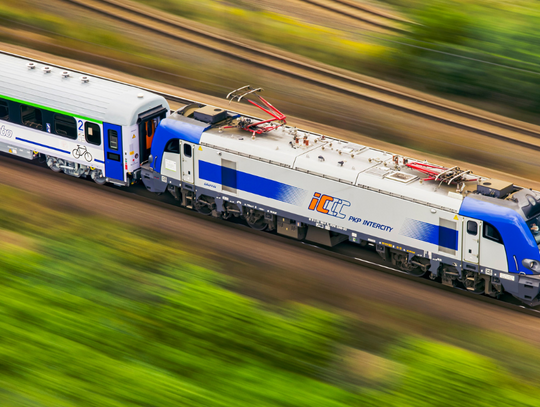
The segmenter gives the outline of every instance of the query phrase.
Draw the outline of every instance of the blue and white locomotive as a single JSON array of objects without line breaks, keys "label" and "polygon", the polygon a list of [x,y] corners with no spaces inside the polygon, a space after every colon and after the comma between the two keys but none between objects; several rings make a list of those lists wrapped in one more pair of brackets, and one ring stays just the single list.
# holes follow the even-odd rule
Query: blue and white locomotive
[{"label": "blue and white locomotive", "polygon": [[290,237],[331,245],[347,240],[364,245],[371,244],[384,259],[412,274],[429,276],[451,286],[460,285],[474,292],[497,296],[505,291],[534,307],[540,302],[540,234],[536,235],[540,221],[540,194],[502,181],[480,178],[458,168],[446,168],[353,143],[281,125],[285,118],[270,105],[260,107],[274,116],[274,120],[257,122],[219,108],[195,104],[175,112],[160,123],[155,135],[149,163],[142,164],[142,180],[150,191],[161,193],[168,190],[184,205],[218,217],[243,216],[250,226],[259,229],[267,228]]},{"label": "blue and white locomotive", "polygon": [[262,109],[273,117],[264,121],[239,115],[221,108],[195,103],[171,113],[164,98],[134,87],[87,75],[76,74],[9,55],[0,55],[0,150],[26,158],[45,157],[49,168],[75,176],[91,176],[96,182],[129,185],[140,177],[148,190],[157,193],[168,191],[184,206],[218,218],[243,217],[252,228],[274,230],[280,234],[331,246],[347,240],[362,245],[373,245],[382,258],[409,273],[441,280],[444,284],[494,296],[507,292],[530,306],[540,304],[540,194],[505,182],[479,177],[455,167],[448,168],[287,126],[284,115],[248,87],[230,95],[239,99],[247,95],[257,95]]}]

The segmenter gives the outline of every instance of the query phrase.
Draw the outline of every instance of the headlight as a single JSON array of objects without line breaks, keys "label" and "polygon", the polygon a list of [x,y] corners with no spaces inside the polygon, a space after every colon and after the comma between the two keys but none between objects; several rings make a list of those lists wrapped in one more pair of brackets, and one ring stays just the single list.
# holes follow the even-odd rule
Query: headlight
[{"label": "headlight", "polygon": [[536,260],[529,259],[525,259],[522,261],[522,265],[528,269],[532,271],[536,274],[540,274],[540,262]]}]

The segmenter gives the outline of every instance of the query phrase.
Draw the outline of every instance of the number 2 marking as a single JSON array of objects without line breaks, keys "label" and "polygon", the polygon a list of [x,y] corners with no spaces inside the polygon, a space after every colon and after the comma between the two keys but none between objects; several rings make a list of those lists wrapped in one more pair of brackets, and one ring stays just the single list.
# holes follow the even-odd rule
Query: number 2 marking
[{"label": "number 2 marking", "polygon": [[82,120],[78,120],[78,126],[79,124],[78,130],[82,132],[83,130],[83,122]]}]

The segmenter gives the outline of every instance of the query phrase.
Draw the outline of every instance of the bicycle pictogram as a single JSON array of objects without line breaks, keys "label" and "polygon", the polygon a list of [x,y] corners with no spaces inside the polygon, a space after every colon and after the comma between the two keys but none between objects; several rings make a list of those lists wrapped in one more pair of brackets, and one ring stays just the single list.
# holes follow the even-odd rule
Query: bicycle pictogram
[{"label": "bicycle pictogram", "polygon": [[77,145],[77,148],[73,150],[72,154],[75,159],[79,159],[80,157],[84,157],[84,158],[87,162],[91,162],[93,158],[90,152],[88,151],[86,146]]}]

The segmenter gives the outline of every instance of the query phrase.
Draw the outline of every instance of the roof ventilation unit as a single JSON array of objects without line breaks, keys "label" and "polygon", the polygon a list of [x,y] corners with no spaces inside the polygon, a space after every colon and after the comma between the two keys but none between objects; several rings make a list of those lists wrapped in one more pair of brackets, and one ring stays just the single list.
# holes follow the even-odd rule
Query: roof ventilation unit
[{"label": "roof ventilation unit", "polygon": [[45,73],[49,73],[51,72],[51,68],[49,66],[45,66],[44,68],[43,66],[43,72]]},{"label": "roof ventilation unit", "polygon": [[34,69],[36,66],[34,62],[30,62],[28,63],[27,64],[27,68],[30,69]]},{"label": "roof ventilation unit", "polygon": [[194,112],[194,119],[207,123],[214,124],[226,119],[228,115],[226,110],[212,106],[205,106],[198,109]]},{"label": "roof ventilation unit", "polygon": [[87,76],[83,76],[79,79],[81,79],[81,82],[85,83],[89,82],[89,77]]},{"label": "roof ventilation unit", "polygon": [[67,71],[62,71],[61,74],[62,77],[66,78],[70,76],[70,73]]},{"label": "roof ventilation unit", "polygon": [[513,184],[505,181],[498,180],[492,179],[488,179],[490,180],[480,181],[477,186],[477,192],[483,195],[492,197],[497,198],[503,198],[507,195],[514,191]]}]

